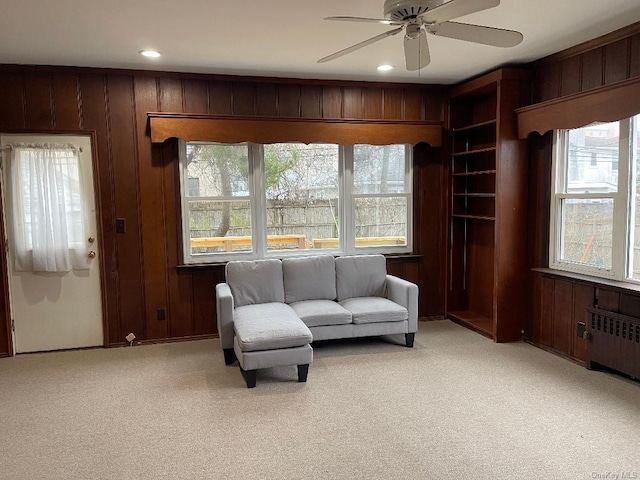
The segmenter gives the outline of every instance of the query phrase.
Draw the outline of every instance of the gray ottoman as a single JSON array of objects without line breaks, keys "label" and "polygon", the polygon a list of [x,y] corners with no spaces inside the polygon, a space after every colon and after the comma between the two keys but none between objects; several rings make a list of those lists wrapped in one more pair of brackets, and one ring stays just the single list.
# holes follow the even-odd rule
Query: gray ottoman
[{"label": "gray ottoman", "polygon": [[233,349],[248,388],[253,388],[256,384],[256,370],[263,368],[268,368],[280,366],[298,365],[298,382],[306,382],[309,366],[313,361],[312,338],[311,331],[300,319],[289,305],[283,303],[275,302],[240,306],[235,309],[234,320],[234,342]]}]

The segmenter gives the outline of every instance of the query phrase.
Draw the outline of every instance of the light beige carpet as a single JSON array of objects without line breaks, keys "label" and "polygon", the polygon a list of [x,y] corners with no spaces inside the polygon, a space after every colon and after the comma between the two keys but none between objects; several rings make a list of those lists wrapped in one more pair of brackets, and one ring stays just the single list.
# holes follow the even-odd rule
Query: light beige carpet
[{"label": "light beige carpet", "polygon": [[259,371],[257,388],[247,390],[237,367],[225,367],[217,339],[181,343],[23,355],[0,360],[0,479],[90,479],[347,478],[440,479],[444,478],[563,479],[615,478],[604,475],[640,474],[640,384],[611,374],[590,371],[524,343],[498,344],[448,321],[421,322],[414,349],[379,339],[319,344],[314,347],[315,358],[306,384],[296,383],[296,367]]}]

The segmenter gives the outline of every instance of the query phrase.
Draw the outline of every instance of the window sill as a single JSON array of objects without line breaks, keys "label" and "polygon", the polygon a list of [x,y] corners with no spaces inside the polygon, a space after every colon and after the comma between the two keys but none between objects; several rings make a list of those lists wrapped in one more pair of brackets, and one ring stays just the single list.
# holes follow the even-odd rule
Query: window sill
[{"label": "window sill", "polygon": [[559,277],[566,278],[597,286],[604,286],[611,287],[619,291],[628,292],[640,293],[640,284],[608,279],[589,275],[581,274],[548,268],[533,268],[532,271],[540,273],[544,276],[554,277],[555,278]]},{"label": "window sill", "polygon": [[[220,261],[222,262],[217,262],[194,264],[180,264],[176,266],[178,274],[187,274],[207,271],[219,268],[224,268],[228,262],[226,261]],[[419,254],[386,254],[385,256],[388,262],[392,263],[413,262],[417,262],[424,256]]]},{"label": "window sill", "polygon": [[388,262],[389,261],[395,263],[404,262],[406,261],[417,262],[424,256],[419,254],[384,254]]},{"label": "window sill", "polygon": [[197,264],[180,264],[176,266],[177,272],[179,274],[190,274],[209,271],[217,269],[224,269],[227,263],[226,261],[222,262],[201,263]]}]

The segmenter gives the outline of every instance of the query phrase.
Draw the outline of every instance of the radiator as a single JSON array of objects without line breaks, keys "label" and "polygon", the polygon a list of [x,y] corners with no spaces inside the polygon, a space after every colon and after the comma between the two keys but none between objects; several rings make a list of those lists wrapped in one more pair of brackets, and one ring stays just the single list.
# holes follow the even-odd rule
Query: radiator
[{"label": "radiator", "polygon": [[640,378],[640,319],[593,307],[588,307],[589,317],[589,322],[587,327],[588,335],[586,358],[589,368],[595,368],[599,365],[607,367],[636,378]]}]

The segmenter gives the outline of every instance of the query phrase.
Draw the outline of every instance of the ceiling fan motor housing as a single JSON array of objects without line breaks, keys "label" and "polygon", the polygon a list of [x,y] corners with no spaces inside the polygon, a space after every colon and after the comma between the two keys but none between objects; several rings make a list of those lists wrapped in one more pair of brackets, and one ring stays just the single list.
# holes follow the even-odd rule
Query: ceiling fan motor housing
[{"label": "ceiling fan motor housing", "polygon": [[391,20],[400,21],[410,21],[415,19],[419,15],[429,10],[446,3],[449,0],[386,0],[384,6],[384,17]]}]

